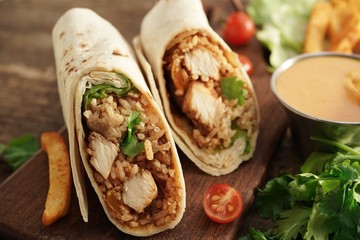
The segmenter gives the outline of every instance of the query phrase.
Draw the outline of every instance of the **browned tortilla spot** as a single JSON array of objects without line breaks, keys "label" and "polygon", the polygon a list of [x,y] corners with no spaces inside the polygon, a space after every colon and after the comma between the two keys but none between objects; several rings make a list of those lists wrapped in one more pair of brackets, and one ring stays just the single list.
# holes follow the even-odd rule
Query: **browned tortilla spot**
[{"label": "browned tortilla spot", "polygon": [[71,67],[68,71],[68,73],[70,73],[74,71],[75,69],[74,65],[73,67]]},{"label": "browned tortilla spot", "polygon": [[83,48],[84,48],[88,47],[88,43],[86,42],[82,42],[81,44],[80,42],[80,47]]},{"label": "browned tortilla spot", "polygon": [[114,55],[128,57],[128,55],[127,54],[123,54],[119,49],[114,49],[112,53]]},{"label": "browned tortilla spot", "polygon": [[61,32],[59,36],[60,39],[62,39],[65,34],[65,32]]}]

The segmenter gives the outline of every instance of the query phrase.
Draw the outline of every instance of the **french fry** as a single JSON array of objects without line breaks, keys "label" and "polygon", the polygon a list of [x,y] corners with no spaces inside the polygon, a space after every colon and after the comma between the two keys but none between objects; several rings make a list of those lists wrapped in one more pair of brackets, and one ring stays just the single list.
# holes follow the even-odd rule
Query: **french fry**
[{"label": "french fry", "polygon": [[42,149],[46,152],[48,156],[49,168],[49,187],[47,196],[45,204],[45,209],[42,216],[42,221],[44,225],[48,225],[52,224],[62,217],[66,215],[68,211],[70,202],[71,192],[71,173],[69,155],[68,150],[63,138],[59,133],[55,132],[44,132],[41,136],[41,145]]},{"label": "french fry", "polygon": [[348,75],[349,78],[346,83],[346,88],[349,94],[360,104],[360,72],[350,72]]},{"label": "french fry", "polygon": [[359,53],[360,51],[360,0],[332,0],[330,1],[321,1],[314,4],[309,19],[305,35],[304,42],[303,52],[331,51],[336,52],[348,53],[350,54],[354,52]]},{"label": "french fry", "polygon": [[355,45],[353,49],[353,52],[357,54],[360,54],[360,39]]},{"label": "french fry", "polygon": [[332,0],[333,10],[333,15],[330,22],[328,33],[329,38],[329,42],[328,51],[333,51],[347,53],[352,54],[356,45],[360,40],[360,0],[341,0],[343,1],[336,0]]},{"label": "french fry", "polygon": [[304,43],[303,52],[307,53],[312,52],[322,51],[323,49],[324,42],[332,13],[332,8],[330,2],[317,2],[313,7],[311,12],[306,31],[305,36]]},{"label": "french fry", "polygon": [[351,8],[349,11],[348,7],[349,7],[347,2],[343,0],[340,1],[336,0],[332,0],[331,3],[333,11],[333,15],[330,21],[328,32],[329,39],[341,38],[341,33],[346,22],[352,17],[352,13]]},{"label": "french fry", "polygon": [[334,51],[348,53],[352,53],[356,45],[360,39],[360,16],[354,16],[344,27],[338,37],[330,39],[329,50],[330,51]]}]

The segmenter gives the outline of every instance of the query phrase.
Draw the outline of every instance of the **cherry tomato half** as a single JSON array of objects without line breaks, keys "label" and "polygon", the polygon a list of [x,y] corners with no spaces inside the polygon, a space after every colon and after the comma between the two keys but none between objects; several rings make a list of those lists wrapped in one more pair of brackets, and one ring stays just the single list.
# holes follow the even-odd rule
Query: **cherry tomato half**
[{"label": "cherry tomato half", "polygon": [[223,30],[223,36],[226,42],[233,45],[243,45],[247,43],[254,36],[255,30],[255,24],[251,18],[244,12],[234,12],[228,16]]},{"label": "cherry tomato half", "polygon": [[254,71],[254,66],[252,62],[247,56],[240,54],[238,54],[238,57],[245,70],[250,77]]},{"label": "cherry tomato half", "polygon": [[233,221],[239,217],[243,211],[243,201],[240,192],[226,184],[215,184],[208,189],[204,194],[203,199],[203,207],[208,217],[212,220],[218,223],[229,223]]}]

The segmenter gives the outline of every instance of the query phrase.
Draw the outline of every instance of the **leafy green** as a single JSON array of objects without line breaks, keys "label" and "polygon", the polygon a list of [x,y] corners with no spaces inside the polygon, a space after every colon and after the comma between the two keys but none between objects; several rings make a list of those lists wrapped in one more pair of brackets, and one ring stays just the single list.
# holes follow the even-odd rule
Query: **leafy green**
[{"label": "leafy green", "polygon": [[[265,237],[272,239],[312,239],[321,240],[360,239],[360,154],[357,149],[351,148],[338,142],[326,139],[318,138],[312,139],[330,145],[337,148],[338,151],[325,153],[315,152],[309,156],[301,168],[302,172],[295,175],[286,174],[271,180],[266,184],[264,189],[260,190],[255,200],[255,205],[258,209],[261,216],[266,217],[271,217],[274,221],[274,228],[269,230]],[[253,235],[252,231],[249,235]]]},{"label": "leafy green", "polygon": [[263,27],[256,33],[257,38],[270,50],[270,65],[275,68],[281,64],[285,60],[300,53],[302,49],[308,18],[312,7],[316,0],[302,0],[298,1],[288,0],[274,0],[270,1],[266,0],[251,0],[246,9],[248,14],[254,21],[258,25]]},{"label": "leafy green", "polygon": [[220,84],[221,88],[221,92],[223,96],[230,100],[235,99],[237,99],[239,105],[243,105],[244,104],[248,94],[247,90],[242,87],[246,84],[244,83],[246,82],[239,80],[236,76],[228,78],[224,78],[222,79]]},{"label": "leafy green", "polygon": [[235,139],[241,138],[245,140],[245,145],[246,143],[245,149],[243,154],[245,155],[249,153],[252,149],[252,147],[246,134],[246,131],[242,129],[239,128],[233,124],[232,129],[236,131],[235,135],[232,137],[231,141],[231,145],[237,140]]},{"label": "leafy green", "polygon": [[306,225],[309,219],[310,215],[311,209],[296,205],[289,210],[285,210],[280,213],[280,218],[276,221],[274,229],[273,228],[273,233],[275,238],[286,239],[296,239],[301,233],[305,232]]},{"label": "leafy green", "polygon": [[118,95],[119,96],[123,96],[127,94],[127,93],[133,89],[132,85],[129,79],[124,75],[116,73],[114,73],[118,78],[122,80],[122,87],[116,87],[109,84],[102,84],[94,85],[86,90],[83,96],[83,108],[87,110],[89,106],[92,99],[98,99],[107,97],[110,93],[114,93]]},{"label": "leafy green", "polygon": [[265,218],[269,218],[278,219],[280,215],[280,212],[293,206],[294,202],[292,197],[289,192],[288,185],[294,178],[288,174],[285,174],[281,176],[270,180],[265,186],[263,190],[259,189],[255,203],[255,205],[259,210],[260,215]]},{"label": "leafy green", "polygon": [[26,134],[11,140],[8,144],[4,145],[5,144],[0,144],[0,154],[4,156],[4,159],[9,165],[13,170],[15,170],[19,167],[31,157],[39,148],[39,140],[35,137],[31,135],[27,134]]},{"label": "leafy green", "polygon": [[272,239],[268,237],[266,233],[262,233],[262,232],[254,228],[250,228],[250,235],[246,236],[239,237],[238,240],[269,240]]},{"label": "leafy green", "polygon": [[136,112],[131,113],[129,117],[129,121],[127,129],[127,133],[123,138],[121,144],[121,146],[122,152],[128,156],[133,157],[137,156],[140,153],[144,150],[144,142],[138,142],[138,138],[135,136],[136,128],[135,126],[140,124],[141,120],[140,115],[141,113],[138,111],[134,111]]}]

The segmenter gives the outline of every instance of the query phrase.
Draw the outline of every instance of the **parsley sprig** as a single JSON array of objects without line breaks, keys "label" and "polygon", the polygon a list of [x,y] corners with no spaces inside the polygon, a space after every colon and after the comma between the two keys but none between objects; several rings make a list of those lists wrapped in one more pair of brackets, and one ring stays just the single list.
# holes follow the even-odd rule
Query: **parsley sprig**
[{"label": "parsley sprig", "polygon": [[25,134],[21,136],[13,139],[8,142],[10,143],[4,144],[0,144],[0,155],[2,155],[9,166],[14,170],[15,170],[19,167],[25,162],[40,148],[39,144],[39,140],[34,136],[27,134]]},{"label": "parsley sprig", "polygon": [[140,153],[144,150],[144,142],[138,142],[138,138],[135,136],[136,128],[135,126],[140,124],[141,120],[140,115],[141,113],[138,111],[134,111],[136,112],[131,113],[129,117],[129,121],[127,130],[127,134],[125,135],[124,136],[122,140],[121,145],[122,152],[128,156],[133,157],[137,156]]},{"label": "parsley sprig", "polygon": [[267,218],[273,218],[275,227],[264,234],[255,229],[250,229],[250,235],[245,237],[241,237],[240,240],[263,239],[279,239],[283,240],[292,239],[312,239],[321,240],[360,239],[360,153],[359,149],[349,147],[340,143],[326,139],[314,137],[313,140],[328,144],[338,149],[338,151],[333,153],[314,152],[308,158],[302,166],[299,174],[294,175],[284,174],[269,181],[263,189],[259,190],[255,203],[261,216]]},{"label": "parsley sprig", "polygon": [[226,98],[230,100],[235,99],[239,100],[238,101],[238,105],[242,105],[245,103],[248,93],[246,89],[244,89],[245,82],[240,80],[235,76],[234,77],[224,78],[222,79],[220,84],[221,88],[221,94]]}]

